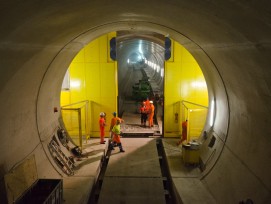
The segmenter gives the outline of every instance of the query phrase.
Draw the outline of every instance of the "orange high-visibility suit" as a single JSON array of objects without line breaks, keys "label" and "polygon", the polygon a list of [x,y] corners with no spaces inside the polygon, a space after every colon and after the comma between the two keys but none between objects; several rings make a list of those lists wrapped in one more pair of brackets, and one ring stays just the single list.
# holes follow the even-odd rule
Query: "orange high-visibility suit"
[{"label": "orange high-visibility suit", "polygon": [[146,122],[148,115],[147,110],[145,104],[145,102],[142,102],[142,104],[140,108],[141,118],[141,124],[142,126],[146,126]]},{"label": "orange high-visibility suit", "polygon": [[109,147],[110,147],[110,150],[114,150],[115,143],[119,148],[121,153],[122,152],[126,152],[123,149],[120,139],[121,129],[120,124],[120,120],[116,120],[116,123],[112,129],[113,134],[114,134],[112,142]]},{"label": "orange high-visibility suit", "polygon": [[153,104],[153,101],[150,101],[149,116],[149,127],[153,127],[153,120],[155,108]]},{"label": "orange high-visibility suit", "polygon": [[146,109],[149,110],[150,108],[150,100],[147,98],[145,102]]},{"label": "orange high-visibility suit", "polygon": [[118,113],[114,112],[112,113],[113,117],[111,120],[109,131],[110,133],[110,137],[112,140],[113,136],[112,129],[116,124],[118,119],[120,122],[120,123],[124,122],[124,120],[118,117],[117,118],[117,114]]},{"label": "orange high-visibility suit", "polygon": [[176,144],[179,145],[184,141],[187,140],[187,132],[188,120],[187,120],[183,122],[182,123],[182,135],[181,140]]},{"label": "orange high-visibility suit", "polygon": [[105,120],[104,116],[100,116],[99,122],[100,132],[100,143],[103,144],[105,143],[104,137],[105,135],[105,127],[106,123],[105,125]]}]

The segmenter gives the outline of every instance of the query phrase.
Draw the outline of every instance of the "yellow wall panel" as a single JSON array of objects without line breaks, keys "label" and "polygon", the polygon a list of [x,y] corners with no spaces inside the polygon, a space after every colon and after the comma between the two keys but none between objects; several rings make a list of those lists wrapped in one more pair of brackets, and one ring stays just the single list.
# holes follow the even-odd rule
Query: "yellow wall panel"
[{"label": "yellow wall panel", "polygon": [[[174,60],[175,64],[177,62],[181,62],[183,58],[182,53],[184,48],[181,46],[179,46],[179,43],[174,41],[173,40],[174,52],[172,52],[172,55],[174,55]],[[178,53],[180,54],[175,54]]]},{"label": "yellow wall panel", "polygon": [[[108,50],[108,41],[109,37],[107,35],[103,35],[89,44],[83,49],[77,55],[72,62],[70,66],[70,91],[61,93],[61,105],[66,105],[69,98],[71,104],[76,102],[85,100],[90,101],[89,115],[90,115],[89,122],[90,120],[90,136],[95,137],[99,137],[99,126],[98,121],[100,112],[106,112],[108,116],[108,119],[111,119],[111,113],[116,111],[117,103],[117,74],[116,61],[108,62],[107,56]],[[69,131],[73,131],[72,122],[66,124]],[[73,118],[72,113],[64,117]]]},{"label": "yellow wall panel", "polygon": [[86,66],[86,81],[88,82],[86,88],[86,92],[87,98],[93,101],[95,98],[99,98],[100,97],[101,87],[101,83],[100,76],[101,78],[100,69],[100,63],[87,63]]},{"label": "yellow wall panel", "polygon": [[61,96],[61,101],[62,105],[67,105],[71,103],[70,100],[70,92],[68,91],[61,91],[61,95],[60,98]]},{"label": "yellow wall panel", "polygon": [[85,59],[84,63],[89,63],[89,62],[93,63],[97,63],[101,62],[99,60],[100,53],[98,52],[93,52],[93,50],[99,50],[99,38],[94,40],[91,43],[84,48],[84,55]]},{"label": "yellow wall panel", "polygon": [[[109,40],[116,35],[114,32],[99,38],[93,41],[78,53],[71,64],[70,69],[70,80],[71,84],[70,91],[61,92],[61,105],[86,100],[91,101],[90,112],[90,126],[91,136],[99,137],[99,127],[98,123],[99,117],[99,113],[103,111],[107,113],[107,120],[110,121],[112,112],[117,111],[117,63],[111,60],[109,56]],[[190,53],[184,47],[173,41],[174,49],[173,49],[171,61],[165,63],[165,88],[164,93],[165,97],[164,110],[164,137],[175,137],[180,135],[181,129],[180,125],[183,119],[182,105],[180,101],[184,100],[208,106],[208,94],[204,77],[198,65]],[[191,119],[195,125],[190,124],[189,129],[192,135],[199,134],[201,124],[197,121],[204,121],[206,114],[203,110],[201,113],[194,113],[190,115]],[[176,122],[176,112],[178,115],[178,119]]]},{"label": "yellow wall panel", "polygon": [[182,59],[182,63],[188,63],[193,64],[193,63],[197,64],[197,63],[194,58],[191,54],[192,53],[190,53],[182,46],[179,45],[181,44],[177,43],[178,44],[176,45],[181,47],[181,53],[180,54]]},{"label": "yellow wall panel", "polygon": [[[192,55],[182,46],[178,42],[173,42],[174,48],[173,58],[174,60],[170,62],[166,61],[165,64],[165,84],[164,93],[165,97],[164,106],[164,137],[173,137],[180,136],[181,132],[181,125],[182,121],[188,117],[190,111],[195,109],[195,107],[191,107],[191,109],[187,110],[183,110],[183,106],[181,102],[184,100],[189,102],[198,104],[206,106],[208,105],[208,93],[204,77],[202,72],[199,66],[196,62]],[[200,134],[200,130],[203,128],[203,124],[197,121],[205,121],[207,111],[205,109],[194,113],[191,116],[191,120],[188,121],[188,126],[190,125],[191,134],[195,135]],[[178,117],[178,120],[176,120],[176,113]]]},{"label": "yellow wall panel", "polygon": [[70,67],[70,78],[71,94],[71,103],[73,103],[84,100],[86,99],[85,90],[85,64],[83,63],[72,63]]},{"label": "yellow wall panel", "polygon": [[101,73],[101,78],[104,79],[100,82],[103,83],[102,90],[101,90],[103,94],[104,97],[112,97],[116,96],[116,84],[115,71],[116,73],[115,67],[113,63],[102,63],[101,66],[102,66]]},{"label": "yellow wall panel", "polygon": [[73,60],[73,63],[77,63],[75,62],[81,63],[79,62],[84,63],[85,57],[85,53],[84,55],[85,50],[84,49],[82,50],[77,54]]},{"label": "yellow wall panel", "polygon": [[99,39],[99,46],[100,50],[99,48],[100,60],[99,58],[100,62],[107,62],[108,60],[107,61],[108,45],[108,40],[107,35],[103,35],[105,36],[101,36]]}]

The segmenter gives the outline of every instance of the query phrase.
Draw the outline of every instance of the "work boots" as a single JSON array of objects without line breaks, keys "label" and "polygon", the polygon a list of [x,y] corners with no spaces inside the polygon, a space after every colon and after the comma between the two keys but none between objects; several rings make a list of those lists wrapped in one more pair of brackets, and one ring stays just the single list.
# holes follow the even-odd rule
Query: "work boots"
[{"label": "work boots", "polygon": [[109,145],[109,150],[116,150],[114,149],[115,143],[114,142],[110,142]]},{"label": "work boots", "polygon": [[116,144],[119,146],[120,152],[125,152],[123,149],[123,148],[121,143]]}]

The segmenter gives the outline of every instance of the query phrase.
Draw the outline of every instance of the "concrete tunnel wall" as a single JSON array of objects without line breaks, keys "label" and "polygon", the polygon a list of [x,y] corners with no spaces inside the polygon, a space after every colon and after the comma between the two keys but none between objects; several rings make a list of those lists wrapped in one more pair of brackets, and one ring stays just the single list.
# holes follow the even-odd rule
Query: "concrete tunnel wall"
[{"label": "concrete tunnel wall", "polygon": [[270,158],[271,154],[270,121],[270,70],[271,38],[270,15],[271,3],[267,1],[262,2],[254,1],[245,2],[225,1],[178,1],[173,0],[168,2],[160,0],[148,1],[125,2],[118,0],[111,4],[101,0],[85,1],[53,1],[39,2],[33,1],[1,2],[0,65],[0,110],[1,114],[0,125],[1,144],[0,165],[1,176],[10,171],[31,155],[35,155],[39,177],[51,178],[60,176],[61,173],[54,166],[47,151],[47,142],[55,132],[59,122],[59,112],[54,113],[54,107],[60,109],[59,100],[61,85],[66,69],[76,54],[87,44],[98,36],[108,32],[124,29],[138,29],[159,32],[163,34],[168,34],[188,49],[195,58],[201,67],[207,82],[210,97],[215,97],[217,103],[214,127],[210,129],[207,123],[206,128],[210,133],[209,139],[213,135],[217,137],[217,150],[214,158],[209,160],[212,153],[207,145],[203,146],[203,159],[208,163],[201,179],[218,203],[234,203],[250,197],[257,203],[267,203],[271,201],[271,171]]}]

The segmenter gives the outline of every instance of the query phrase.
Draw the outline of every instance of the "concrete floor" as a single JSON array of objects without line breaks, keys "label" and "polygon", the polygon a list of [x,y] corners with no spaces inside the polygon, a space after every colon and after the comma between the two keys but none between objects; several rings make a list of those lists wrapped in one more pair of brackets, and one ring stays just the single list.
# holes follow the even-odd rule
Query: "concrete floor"
[{"label": "concrete floor", "polygon": [[163,193],[163,185],[161,172],[157,153],[155,140],[147,138],[143,139],[129,138],[122,138],[123,143],[126,153],[119,153],[119,149],[117,148],[112,152],[109,161],[105,175],[100,197],[98,203],[102,204],[109,203],[148,203],[152,202],[159,203],[164,203],[165,199]]},{"label": "concrete floor", "polygon": [[74,176],[68,177],[64,177],[63,182],[63,189],[64,203],[73,204],[78,203],[87,203],[89,195],[91,191],[92,187],[95,182],[99,168],[102,156],[103,157],[106,146],[105,144],[101,145],[98,139],[91,139],[84,143],[84,147],[83,152],[88,157],[83,157],[81,161],[76,161],[75,164],[76,166],[74,170]]},{"label": "concrete floor", "polygon": [[[157,152],[155,138],[121,138],[126,153],[120,153],[118,148],[115,148],[110,157],[101,189],[98,203],[102,204],[107,203],[166,203],[164,193],[161,171],[159,164],[159,160]],[[194,203],[216,203],[212,196],[203,186],[200,180],[201,173],[198,167],[190,166],[186,166],[183,161],[181,147],[176,145],[178,139],[175,138],[171,139],[164,139],[162,140],[167,159],[172,180],[177,191],[184,204]],[[107,148],[107,144],[99,144],[99,139],[90,139],[85,146],[84,152],[87,152],[88,158],[83,158],[82,161],[76,162],[75,176],[64,178],[64,203],[87,203],[89,195],[99,169],[100,161],[105,149]]]},{"label": "concrete floor", "polygon": [[[101,182],[99,190],[97,203],[102,204],[127,203],[131,204],[146,203],[152,203],[159,204],[167,203],[167,189],[165,189],[163,182],[165,178],[161,169],[161,156],[158,151],[157,146],[157,138],[162,139],[163,146],[172,182],[175,190],[182,203],[189,204],[206,203],[211,204],[216,202],[200,180],[201,176],[201,171],[197,166],[185,165],[182,158],[182,147],[176,145],[179,139],[177,134],[175,138],[162,138],[162,124],[161,116],[157,117],[159,122],[151,128],[141,126],[140,114],[135,111],[137,107],[135,103],[127,102],[126,107],[130,112],[126,111],[121,117],[125,120],[121,125],[121,131],[125,133],[121,140],[125,152],[121,153],[117,147],[111,151],[105,173],[103,173],[103,178],[98,178],[101,168],[102,158],[106,158],[108,146],[108,137],[105,144],[100,144],[100,138],[91,138],[83,143],[83,157],[75,160],[74,176],[63,177],[63,196],[65,204],[75,204],[88,203],[90,195],[96,181]],[[146,133],[151,136],[146,136]]]},{"label": "concrete floor", "polygon": [[[121,140],[125,153],[120,153],[117,147],[111,153],[105,173],[102,181],[102,185],[99,191],[99,198],[97,203],[102,204],[127,203],[131,204],[146,203],[151,203],[160,204],[166,203],[165,190],[163,186],[163,176],[161,170],[156,142],[157,137],[146,137],[145,133],[153,135],[157,132],[162,133],[162,124],[161,115],[158,119],[158,123],[152,128],[140,127],[140,114],[136,111],[138,106],[133,102],[127,102],[125,108],[130,111],[125,111],[122,117],[125,121],[121,125],[121,130],[126,136],[122,137]],[[207,203],[209,204],[216,203],[212,196],[204,186],[200,179],[201,177],[201,171],[197,166],[185,165],[182,158],[182,147],[176,145],[179,139],[177,135],[176,138],[163,138],[162,141],[173,185],[182,203],[188,204]],[[65,203],[69,204],[80,203],[87,203],[91,191],[100,170],[100,162],[103,155],[106,155],[106,151],[108,147],[108,138],[106,144],[99,144],[99,138],[92,138],[83,144],[83,152],[86,157],[82,158],[82,161],[76,161],[75,175],[64,179],[64,195]],[[131,135],[141,132],[144,136],[137,138]]]},{"label": "concrete floor", "polygon": [[[162,124],[161,117],[158,117],[158,123],[152,128],[140,127],[140,115],[136,111],[136,104],[127,102],[125,108],[130,110],[123,113],[124,122],[121,126],[121,130],[128,137],[121,138],[122,143],[125,153],[120,153],[119,148],[115,148],[111,153],[107,167],[103,177],[98,202],[100,204],[105,204],[109,203],[113,204],[124,203],[134,204],[143,203],[153,203],[158,204],[166,203],[165,192],[163,185],[163,176],[161,170],[156,142],[156,138],[143,136],[136,138],[131,135],[135,133],[152,134],[158,132],[162,132]],[[200,170],[197,166],[185,165],[182,158],[182,150],[181,146],[177,146],[178,137],[170,139],[162,139],[162,141],[173,184],[178,195],[183,203],[207,203],[209,204],[216,203],[208,191],[203,185],[200,180],[201,174]],[[64,182],[64,197],[67,203],[82,203],[86,202],[97,173],[97,168],[99,171],[99,162],[101,157],[108,146],[108,142],[103,145],[99,144],[99,139],[90,139],[84,146],[84,150],[88,158],[84,158],[77,166],[74,178],[69,178],[67,182]],[[75,196],[72,195],[70,188],[66,188],[65,184],[70,182],[75,182],[74,189]]]},{"label": "concrete floor", "polygon": [[[94,203],[105,204],[109,203],[113,204],[126,203],[132,204],[145,203],[152,203],[159,204],[167,203],[167,189],[164,184],[165,178],[164,170],[161,167],[161,154],[157,147],[157,139],[162,140],[162,147],[164,148],[165,156],[168,166],[170,176],[169,176],[178,198],[180,198],[180,203],[190,204],[207,203],[209,204],[216,203],[212,196],[204,186],[200,179],[202,175],[200,169],[194,165],[185,165],[182,156],[182,147],[176,145],[180,138],[159,138],[151,136],[149,137],[124,137],[121,138],[122,145],[125,151],[124,153],[119,152],[119,148],[117,146],[108,156],[107,152],[109,141],[108,137],[105,144],[100,144],[100,138],[91,138],[83,142],[83,155],[80,159],[74,158],[75,164],[74,175],[63,177],[63,198],[65,204],[78,204],[89,203],[89,198],[96,181],[101,182],[101,185],[98,191],[98,200]],[[154,133],[162,126],[161,121],[153,128],[146,128],[140,127],[140,114],[124,114],[124,118],[125,122],[121,125],[123,130],[127,131],[128,135],[134,132],[145,133]],[[97,179],[102,167],[101,165],[104,158],[109,158],[107,166],[102,178]]]}]

